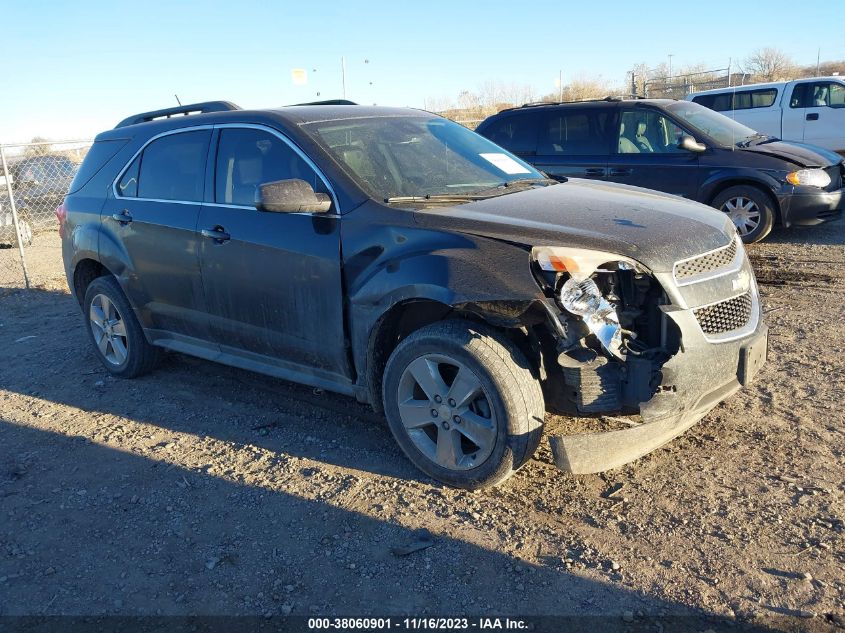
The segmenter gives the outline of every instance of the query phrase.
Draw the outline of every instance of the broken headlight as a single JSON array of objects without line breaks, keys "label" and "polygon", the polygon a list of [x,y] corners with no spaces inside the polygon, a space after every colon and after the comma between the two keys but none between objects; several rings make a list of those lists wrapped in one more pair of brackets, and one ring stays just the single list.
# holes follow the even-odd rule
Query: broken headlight
[{"label": "broken headlight", "polygon": [[559,305],[571,314],[581,318],[589,330],[609,353],[618,358],[624,358],[622,337],[623,331],[614,299],[618,301],[618,297],[605,295],[599,287],[594,278],[598,272],[614,274],[620,271],[639,271],[643,267],[635,261],[626,257],[605,252],[561,247],[537,247],[532,250],[532,256],[542,272],[565,276],[565,281],[559,287],[557,298]]}]

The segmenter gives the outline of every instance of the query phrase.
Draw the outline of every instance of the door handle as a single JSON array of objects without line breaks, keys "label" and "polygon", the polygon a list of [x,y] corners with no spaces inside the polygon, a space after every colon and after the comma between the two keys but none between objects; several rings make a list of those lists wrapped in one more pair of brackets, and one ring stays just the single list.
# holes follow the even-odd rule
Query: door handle
[{"label": "door handle", "polygon": [[610,171],[610,175],[615,176],[624,176],[631,175],[633,171],[632,168],[612,168]]},{"label": "door handle", "polygon": [[603,168],[589,168],[585,169],[585,176],[590,177],[604,176],[607,171]]},{"label": "door handle", "polygon": [[122,225],[126,225],[132,222],[133,218],[130,212],[126,208],[121,212],[112,214],[112,219]]},{"label": "door handle", "polygon": [[819,113],[808,113],[806,116],[806,120],[809,121],[814,121],[819,119]]},{"label": "door handle", "polygon": [[208,238],[212,239],[218,243],[222,243],[227,241],[231,239],[230,233],[229,235],[222,226],[216,226],[212,229],[201,229],[201,235]]}]

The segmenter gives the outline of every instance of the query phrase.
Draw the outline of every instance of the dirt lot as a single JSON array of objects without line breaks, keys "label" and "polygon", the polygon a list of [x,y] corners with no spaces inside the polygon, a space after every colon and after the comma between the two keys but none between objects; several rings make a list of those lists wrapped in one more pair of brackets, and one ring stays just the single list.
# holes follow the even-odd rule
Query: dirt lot
[{"label": "dirt lot", "polygon": [[[750,249],[760,278],[771,331],[770,360],[753,385],[721,405],[684,436],[626,468],[599,476],[569,476],[554,469],[546,442],[529,465],[499,489],[475,494],[446,489],[420,476],[401,455],[381,418],[351,400],[174,354],[153,374],[131,382],[109,378],[88,348],[78,307],[67,292],[53,236],[38,238],[42,260],[31,266],[40,289],[0,295],[0,615],[254,614],[258,616],[360,614],[601,614],[632,628],[647,622],[650,630],[663,630],[680,613],[694,631],[741,623],[814,629],[845,627],[845,431],[842,321],[845,296],[845,222],[811,229],[777,233],[767,243]],[[421,527],[431,531],[435,545],[402,558],[390,550],[417,541]],[[567,421],[549,417],[551,427]]]}]

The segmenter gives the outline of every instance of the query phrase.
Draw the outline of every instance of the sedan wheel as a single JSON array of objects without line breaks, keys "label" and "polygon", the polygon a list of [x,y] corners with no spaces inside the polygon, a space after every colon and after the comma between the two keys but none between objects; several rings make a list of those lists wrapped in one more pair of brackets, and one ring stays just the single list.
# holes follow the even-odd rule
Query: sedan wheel
[{"label": "sedan wheel", "polygon": [[89,321],[95,344],[105,360],[112,365],[119,366],[125,364],[128,354],[128,339],[124,320],[114,303],[106,296],[98,293],[91,301],[89,312]]}]

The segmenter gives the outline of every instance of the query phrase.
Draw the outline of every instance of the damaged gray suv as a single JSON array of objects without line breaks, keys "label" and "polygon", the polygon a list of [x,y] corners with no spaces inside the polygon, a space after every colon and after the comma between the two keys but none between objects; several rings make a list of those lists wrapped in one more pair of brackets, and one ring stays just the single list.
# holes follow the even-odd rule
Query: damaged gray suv
[{"label": "damaged gray suv", "polygon": [[721,213],[703,205],[641,189],[584,180],[553,181],[495,144],[456,124],[426,112],[330,102],[246,112],[227,102],[212,102],[134,115],[98,136],[58,212],[67,280],[82,309],[87,333],[101,362],[115,376],[134,378],[153,368],[163,348],[353,396],[384,412],[394,437],[409,459],[432,478],[471,490],[499,483],[528,461],[541,440],[546,410],[584,418],[577,433],[549,437],[557,466],[577,474],[603,471],[632,461],[680,434],[753,377],[766,358],[767,341],[754,274],[732,223]]}]

